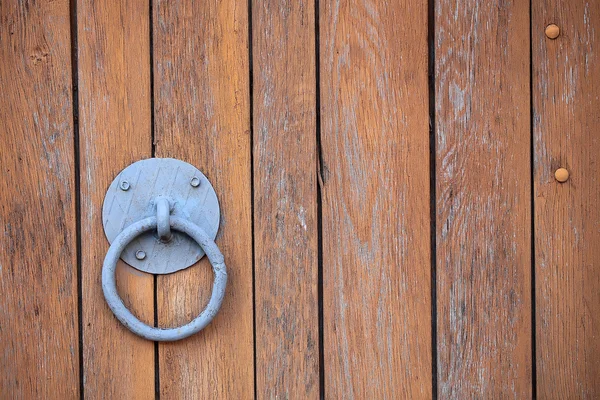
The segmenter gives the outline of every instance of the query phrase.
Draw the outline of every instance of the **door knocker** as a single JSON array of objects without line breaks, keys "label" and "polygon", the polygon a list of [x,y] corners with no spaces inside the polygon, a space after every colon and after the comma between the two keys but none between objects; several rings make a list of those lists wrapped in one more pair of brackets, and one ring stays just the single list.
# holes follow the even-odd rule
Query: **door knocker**
[{"label": "door knocker", "polygon": [[[208,180],[197,168],[183,161],[167,158],[153,158],[135,162],[120,172],[111,184],[104,199],[102,217],[105,234],[111,244],[104,261],[102,271],[102,288],[107,304],[119,321],[137,335],[153,341],[173,341],[185,338],[198,332],[208,325],[217,313],[224,298],[227,276],[224,258],[214,241],[219,227],[220,211],[216,193]],[[201,259],[206,254],[215,273],[211,297],[205,309],[192,321],[180,327],[172,328],[161,328],[149,326],[141,321],[128,310],[117,292],[115,272],[119,258],[138,270],[154,274],[168,274],[187,268]]]}]

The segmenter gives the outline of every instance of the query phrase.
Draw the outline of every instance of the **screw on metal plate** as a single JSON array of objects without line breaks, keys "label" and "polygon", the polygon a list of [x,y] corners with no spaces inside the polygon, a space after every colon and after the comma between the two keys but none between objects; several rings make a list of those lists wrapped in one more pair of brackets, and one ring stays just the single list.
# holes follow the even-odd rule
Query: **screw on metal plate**
[{"label": "screw on metal plate", "polygon": [[[151,340],[166,341],[178,340],[189,336],[203,329],[215,316],[223,300],[227,278],[226,269],[223,257],[214,240],[219,227],[220,215],[218,200],[211,184],[201,172],[191,165],[180,160],[154,158],[136,162],[123,170],[110,185],[103,203],[103,224],[106,236],[111,245],[105,259],[102,271],[102,286],[107,303],[117,318],[134,333]],[[115,269],[119,258],[141,271],[158,274],[168,274],[189,267],[202,258],[206,254],[212,266],[215,277],[211,299],[203,312],[189,323],[181,327],[165,329],[149,326],[137,319],[124,305],[116,290]]]}]

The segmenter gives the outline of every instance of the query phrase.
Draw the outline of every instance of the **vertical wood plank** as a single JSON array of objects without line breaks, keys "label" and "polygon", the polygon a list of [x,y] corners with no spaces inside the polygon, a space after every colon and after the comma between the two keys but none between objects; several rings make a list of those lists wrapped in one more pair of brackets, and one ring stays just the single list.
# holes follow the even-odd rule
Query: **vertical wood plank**
[{"label": "vertical wood plank", "polygon": [[[254,396],[251,195],[248,17],[247,2],[232,0],[213,0],[197,3],[190,0],[177,1],[157,0],[154,4],[154,67],[156,156],[161,157],[175,157],[193,164],[205,173],[216,190],[221,209],[221,223],[216,242],[224,254],[228,270],[227,292],[220,312],[207,328],[190,338],[176,343],[161,343],[159,347],[160,393],[163,398],[201,399],[210,398],[246,399]],[[188,322],[203,309],[212,288],[213,275],[208,261],[204,258],[199,264],[171,275],[159,276],[157,284],[159,326],[175,326]]]},{"label": "vertical wood plank", "polygon": [[427,9],[427,2],[408,0],[394,2],[365,0],[361,1],[320,1],[320,54],[322,142],[322,192],[325,394],[329,398],[431,398],[431,339],[429,167]]},{"label": "vertical wood plank", "polygon": [[[126,0],[118,2],[100,1],[77,1],[79,84],[79,117],[81,176],[81,228],[82,260],[84,392],[86,399],[105,398],[149,399],[154,397],[154,344],[136,336],[119,323],[106,304],[101,290],[101,267],[109,245],[104,234],[102,223],[102,204],[108,186],[120,171],[133,162],[151,156],[151,139],[149,5],[145,0]],[[117,281],[120,295],[131,311],[146,323],[153,324],[154,281],[152,276],[138,271],[120,261],[117,270]]]},{"label": "vertical wood plank", "polygon": [[484,2],[474,1],[437,0],[435,4],[436,177],[437,229],[438,369],[439,394],[441,398],[529,398],[532,392],[531,311],[531,230],[529,54],[529,15],[527,2],[511,1]]},{"label": "vertical wood plank", "polygon": [[[598,207],[600,200],[600,115],[598,111],[600,107],[600,2],[577,0],[552,2],[535,0],[532,9],[535,188],[536,333],[537,353],[537,391],[539,398],[550,399],[578,398],[585,399],[600,398],[600,211]],[[545,27],[551,23],[557,24],[561,32],[557,40],[549,40],[544,33]],[[561,184],[554,180],[554,171],[561,167],[567,168],[571,174],[569,180]]]},{"label": "vertical wood plank", "polygon": [[252,10],[253,32],[254,184],[256,356],[257,394],[260,399],[287,398],[317,399],[319,394],[318,261],[316,124],[316,78],[314,1],[254,1]]},{"label": "vertical wood plank", "polygon": [[0,254],[0,398],[77,398],[79,391],[79,373],[75,193],[69,1],[49,2],[1,2],[0,7],[0,120],[0,225],[2,231]]}]

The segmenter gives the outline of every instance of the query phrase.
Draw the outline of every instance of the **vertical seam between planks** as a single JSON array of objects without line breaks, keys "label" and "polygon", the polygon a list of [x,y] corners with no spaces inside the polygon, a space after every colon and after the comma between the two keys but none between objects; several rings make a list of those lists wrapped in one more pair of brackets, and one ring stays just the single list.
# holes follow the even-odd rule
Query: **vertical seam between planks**
[{"label": "vertical seam between planks", "polygon": [[[324,303],[323,278],[323,254],[322,191],[321,185],[317,184],[317,253],[317,258],[318,262],[317,273],[318,315],[319,349],[319,388],[320,399],[325,399],[325,381],[324,350]],[[321,136],[321,120],[320,99],[321,93],[320,70],[320,30],[319,7],[319,0],[314,0],[314,7],[315,35],[315,81],[316,88],[315,99],[315,115],[317,164],[317,182],[323,182],[323,166]]]},{"label": "vertical seam between planks", "polygon": [[155,108],[154,68],[154,39],[153,16],[153,0],[149,0],[149,60],[150,64],[149,68],[150,90],[150,106],[151,114],[150,112],[151,124],[151,156],[155,157],[156,153],[155,132],[155,116],[154,112]]},{"label": "vertical seam between planks", "polygon": [[435,0],[429,0],[428,5],[428,75],[429,97],[429,129],[430,161],[429,165],[430,173],[430,238],[431,274],[430,286],[431,306],[431,325],[432,389],[432,398],[437,399],[438,378],[437,373],[438,368],[437,361],[437,283],[436,275],[437,267],[437,252],[436,233],[437,229],[436,196],[436,145],[435,92]]},{"label": "vertical seam between planks", "polygon": [[80,399],[84,399],[84,372],[83,349],[83,301],[82,278],[82,255],[81,232],[81,211],[80,152],[79,123],[78,124],[79,112],[78,83],[78,46],[77,23],[77,0],[70,0],[69,4],[70,18],[71,48],[71,66],[72,88],[73,136],[74,174],[75,221],[76,251],[77,298],[78,332],[78,343],[79,347],[78,351],[79,365],[79,391]]},{"label": "vertical seam between planks", "polygon": [[253,106],[254,102],[253,83],[253,61],[252,8],[252,0],[248,0],[247,6],[248,20],[248,69],[249,78],[248,82],[249,88],[249,119],[250,141],[250,186],[251,196],[250,201],[251,213],[251,217],[250,221],[251,225],[252,267],[252,291],[253,335],[253,389],[254,399],[257,399],[257,353],[256,322],[257,309],[256,308],[256,276],[255,272],[256,266],[255,233],[255,225],[254,221],[255,215],[255,201],[254,197],[255,193],[254,176],[254,111]]},{"label": "vertical seam between planks", "polygon": [[[149,65],[150,93],[150,120],[151,156],[153,159],[156,155],[155,132],[155,102],[154,79],[154,56],[153,52],[154,48],[153,9],[153,0],[149,0]],[[154,349],[155,399],[160,400],[160,375],[159,342],[155,341],[154,344]],[[158,327],[159,320],[158,315],[158,276],[153,273],[153,290],[154,326]]]},{"label": "vertical seam between planks", "polygon": [[536,342],[536,317],[535,276],[535,269],[536,265],[535,260],[535,171],[534,122],[534,107],[533,98],[534,94],[533,71],[533,27],[532,0],[529,0],[529,14],[530,64],[529,72],[530,84],[530,165],[530,192],[531,200],[530,204],[531,226],[531,279],[531,331],[532,382],[532,398],[536,400],[537,396]]}]

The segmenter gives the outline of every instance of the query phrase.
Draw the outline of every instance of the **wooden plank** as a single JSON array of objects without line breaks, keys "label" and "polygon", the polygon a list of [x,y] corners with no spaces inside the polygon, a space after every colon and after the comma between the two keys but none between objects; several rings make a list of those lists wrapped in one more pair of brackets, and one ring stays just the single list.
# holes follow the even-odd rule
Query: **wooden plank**
[{"label": "wooden plank", "polygon": [[[600,198],[600,164],[597,159],[600,154],[600,114],[600,85],[597,80],[600,75],[600,2],[577,0],[549,2],[535,0],[532,10],[534,135],[535,153],[535,234],[537,393],[539,398],[550,399],[578,398],[593,399],[600,398],[600,276],[600,212],[598,205]],[[555,40],[548,39],[543,32],[550,22],[560,27],[560,36]],[[554,171],[562,166],[570,172],[570,180],[561,184],[554,179]]]},{"label": "wooden plank", "polygon": [[0,7],[0,121],[0,224],[2,231],[0,252],[0,398],[76,398],[79,393],[79,368],[76,249],[75,191],[69,1],[31,3],[5,2]]},{"label": "wooden plank", "polygon": [[[228,270],[228,283],[226,297],[218,315],[206,329],[189,339],[175,343],[161,343],[159,347],[160,394],[163,399],[182,398],[187,399],[222,398],[241,399],[254,397],[252,275],[251,188],[248,23],[247,3],[233,0],[209,1],[196,3],[191,0],[177,1],[158,1],[154,3],[154,66],[156,155],[160,157],[175,157],[191,163],[204,172],[215,188],[221,207],[221,224],[216,242],[224,254]],[[203,259],[196,265],[172,275],[160,276],[157,283],[159,326],[176,326],[187,322],[198,315],[210,296],[213,275],[207,260]]]},{"label": "wooden plank", "polygon": [[314,2],[299,1],[294,3],[275,0],[254,1],[252,9],[253,50],[254,188],[256,355],[257,396],[264,399],[300,397],[319,399],[318,261],[316,125],[316,78]]},{"label": "wooden plank", "polygon": [[[151,156],[151,119],[149,5],[145,0],[126,0],[115,3],[107,1],[77,1],[77,18],[79,77],[79,102],[81,181],[81,224],[82,260],[84,393],[86,398],[132,398],[146,399],[154,397],[154,343],[137,337],[118,322],[106,304],[101,290],[101,268],[109,244],[105,237],[101,220],[103,200],[108,186],[121,169],[138,160]],[[154,324],[154,280],[152,275],[142,273],[119,261],[117,272],[118,291],[127,306],[146,323]]]},{"label": "wooden plank", "polygon": [[529,62],[529,15],[527,2],[493,2],[438,0],[435,4],[436,180],[437,238],[438,385],[440,398],[528,398],[532,395],[531,304],[531,220]]},{"label": "wooden plank", "polygon": [[320,2],[320,55],[322,142],[322,192],[325,396],[332,398],[427,398],[432,396],[431,339],[429,165],[427,26],[427,3],[415,0],[346,2]]}]

